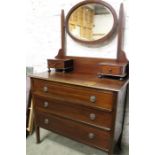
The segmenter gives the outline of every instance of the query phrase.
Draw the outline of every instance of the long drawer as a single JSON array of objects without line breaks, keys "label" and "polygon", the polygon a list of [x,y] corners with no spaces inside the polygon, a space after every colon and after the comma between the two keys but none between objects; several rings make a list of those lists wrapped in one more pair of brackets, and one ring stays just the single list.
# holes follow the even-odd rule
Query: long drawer
[{"label": "long drawer", "polygon": [[36,122],[39,126],[44,128],[58,133],[73,139],[77,140],[86,144],[91,145],[104,150],[108,151],[111,139],[110,134],[110,132],[94,128],[90,126],[84,125],[82,125],[73,121],[67,119],[63,119],[55,116],[36,111]]},{"label": "long drawer", "polygon": [[66,101],[69,100],[75,102],[79,102],[83,104],[94,106],[112,111],[113,107],[113,105],[115,102],[115,94],[111,93],[113,92],[98,90],[84,87],[69,85],[59,84],[53,83],[55,82],[41,80],[37,79],[33,79],[33,92],[35,91],[39,91],[45,94],[49,94],[55,96],[57,96],[62,98]]},{"label": "long drawer", "polygon": [[98,110],[91,108],[85,107],[87,106],[82,106],[77,104],[73,104],[66,101],[62,101],[50,98],[46,96],[43,97],[43,96],[34,95],[35,107],[38,108],[42,109],[43,111],[47,111],[50,113],[51,113],[65,117],[75,120],[90,124],[103,128],[107,129],[105,130],[110,130],[112,126],[113,113],[111,112],[106,112]]}]

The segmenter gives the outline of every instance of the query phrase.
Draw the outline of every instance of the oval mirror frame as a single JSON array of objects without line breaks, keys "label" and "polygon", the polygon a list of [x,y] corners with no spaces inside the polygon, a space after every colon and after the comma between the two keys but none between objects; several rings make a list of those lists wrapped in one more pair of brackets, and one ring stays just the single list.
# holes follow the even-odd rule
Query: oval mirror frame
[{"label": "oval mirror frame", "polygon": [[[66,30],[67,32],[72,39],[80,43],[85,44],[97,44],[102,43],[109,40],[115,33],[117,30],[117,25],[118,21],[116,12],[115,11],[111,5],[103,1],[99,0],[86,0],[84,1],[83,1],[79,3],[72,7],[68,14],[66,18],[66,24],[65,22]],[[102,5],[108,9],[111,13],[113,17],[113,25],[110,31],[103,37],[97,40],[92,41],[88,41],[80,39],[79,39],[76,37],[70,32],[68,24],[69,22],[70,17],[75,10],[84,5],[88,5],[86,4],[98,4]]]}]

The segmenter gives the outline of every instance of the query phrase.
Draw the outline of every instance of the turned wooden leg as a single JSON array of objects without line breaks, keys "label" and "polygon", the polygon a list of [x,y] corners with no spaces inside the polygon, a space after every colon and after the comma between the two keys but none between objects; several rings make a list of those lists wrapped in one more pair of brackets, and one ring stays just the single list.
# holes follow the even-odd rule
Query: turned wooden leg
[{"label": "turned wooden leg", "polygon": [[49,74],[51,71],[51,69],[49,67],[48,70]]},{"label": "turned wooden leg", "polygon": [[112,151],[111,150],[108,154],[108,155],[112,155]]},{"label": "turned wooden leg", "polygon": [[36,142],[37,144],[40,143],[40,130],[39,126],[36,126]]},{"label": "turned wooden leg", "polygon": [[118,141],[115,145],[113,149],[113,153],[116,154],[120,154],[121,150],[121,135]]},{"label": "turned wooden leg", "polygon": [[120,136],[118,141],[117,144],[118,147],[121,151],[122,147],[121,145],[122,141],[122,133],[121,136]]},{"label": "turned wooden leg", "polygon": [[114,154],[113,153],[113,146],[111,146],[107,154],[110,155]]}]

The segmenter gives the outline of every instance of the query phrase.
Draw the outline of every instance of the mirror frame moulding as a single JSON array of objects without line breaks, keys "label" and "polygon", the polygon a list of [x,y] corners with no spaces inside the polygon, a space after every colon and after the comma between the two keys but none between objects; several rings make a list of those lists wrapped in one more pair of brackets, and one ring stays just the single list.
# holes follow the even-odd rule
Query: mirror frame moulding
[{"label": "mirror frame moulding", "polygon": [[[116,31],[117,33],[118,22],[117,15],[115,11],[111,5],[106,2],[99,0],[86,0],[84,1],[83,1],[77,4],[71,8],[66,17],[66,21],[65,24],[66,30],[70,37],[74,40],[80,43],[85,44],[90,44],[88,45],[95,44],[104,43],[105,41],[109,41],[115,33]],[[92,41],[88,41],[77,39],[79,38],[74,37],[69,30],[69,28],[68,24],[71,14],[77,9],[81,6],[88,4],[96,4],[94,3],[102,5],[107,8],[108,8],[111,13],[112,13],[114,21],[113,25],[111,29],[108,34],[101,38],[97,40]]]}]

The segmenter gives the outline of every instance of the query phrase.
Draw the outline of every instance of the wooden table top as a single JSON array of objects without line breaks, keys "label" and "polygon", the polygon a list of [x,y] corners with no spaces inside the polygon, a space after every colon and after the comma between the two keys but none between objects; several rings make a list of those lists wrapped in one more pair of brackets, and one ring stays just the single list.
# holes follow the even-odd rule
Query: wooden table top
[{"label": "wooden table top", "polygon": [[73,85],[85,87],[92,88],[108,90],[112,91],[116,91],[116,92],[120,91],[123,87],[127,85],[129,81],[127,80],[129,79],[121,80],[111,79],[105,78],[101,79],[96,76],[97,75],[89,74],[83,74],[71,72],[69,73],[56,72],[52,71],[50,73],[46,72],[41,73],[37,73],[29,75],[32,78],[40,79],[45,80],[56,82],[60,83]]}]

